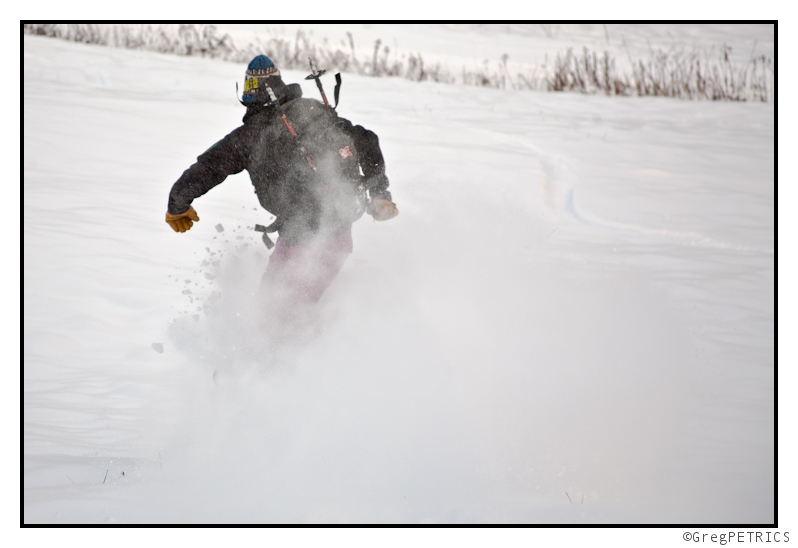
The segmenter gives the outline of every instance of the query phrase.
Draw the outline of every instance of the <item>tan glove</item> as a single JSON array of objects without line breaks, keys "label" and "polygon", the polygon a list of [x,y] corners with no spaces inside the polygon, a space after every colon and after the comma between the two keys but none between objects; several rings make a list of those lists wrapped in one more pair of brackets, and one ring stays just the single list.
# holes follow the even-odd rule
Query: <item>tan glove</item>
[{"label": "tan glove", "polygon": [[186,232],[192,227],[193,223],[192,221],[199,221],[199,217],[191,205],[186,212],[178,215],[173,215],[167,212],[166,215],[166,222],[177,232]]},{"label": "tan glove", "polygon": [[368,213],[377,221],[384,221],[389,220],[395,217],[399,214],[397,206],[392,201],[377,198],[377,199],[372,200],[368,208]]}]

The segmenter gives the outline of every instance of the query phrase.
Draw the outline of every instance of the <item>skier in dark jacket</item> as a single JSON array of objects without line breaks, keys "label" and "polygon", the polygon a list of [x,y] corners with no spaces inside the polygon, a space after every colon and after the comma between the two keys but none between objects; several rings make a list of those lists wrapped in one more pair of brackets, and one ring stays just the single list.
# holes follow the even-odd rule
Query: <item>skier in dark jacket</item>
[{"label": "skier in dark jacket", "polygon": [[376,134],[337,115],[319,101],[303,98],[299,84],[285,85],[275,64],[266,55],[258,55],[248,66],[245,77],[245,91],[241,102],[248,108],[242,125],[205,151],[182,175],[173,186],[169,195],[166,221],[176,232],[186,232],[199,218],[191,203],[230,176],[247,169],[260,205],[277,217],[269,231],[278,230],[279,236],[265,273],[262,288],[283,305],[315,304],[335,277],[352,249],[351,226],[366,210],[377,221],[389,220],[399,214],[392,200],[383,157]]}]

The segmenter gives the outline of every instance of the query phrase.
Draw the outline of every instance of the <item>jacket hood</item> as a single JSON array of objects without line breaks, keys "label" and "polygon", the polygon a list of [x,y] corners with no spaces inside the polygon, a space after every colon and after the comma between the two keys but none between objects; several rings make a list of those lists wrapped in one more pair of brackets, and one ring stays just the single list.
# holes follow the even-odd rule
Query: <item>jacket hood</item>
[{"label": "jacket hood", "polygon": [[302,89],[299,84],[295,83],[272,89],[278,99],[276,103],[254,104],[247,107],[247,111],[243,118],[243,122],[245,123],[254,116],[261,113],[273,111],[276,104],[281,105],[293,100],[298,99],[302,97]]}]

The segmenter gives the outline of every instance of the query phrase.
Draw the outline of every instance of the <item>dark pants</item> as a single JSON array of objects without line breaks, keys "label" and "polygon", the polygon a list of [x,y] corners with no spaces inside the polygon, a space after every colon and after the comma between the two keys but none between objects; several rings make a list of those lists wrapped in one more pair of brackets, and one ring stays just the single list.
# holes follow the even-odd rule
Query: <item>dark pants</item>
[{"label": "dark pants", "polygon": [[326,290],[333,282],[353,248],[351,228],[340,235],[300,245],[286,245],[278,238],[262,279],[260,292],[268,329],[276,338],[281,339],[301,328],[313,306],[318,303]]},{"label": "dark pants", "polygon": [[279,291],[289,300],[288,304],[309,305],[316,304],[334,280],[353,248],[351,228],[341,235],[307,244],[291,246],[283,244],[279,236],[262,279],[262,289],[270,293]]}]

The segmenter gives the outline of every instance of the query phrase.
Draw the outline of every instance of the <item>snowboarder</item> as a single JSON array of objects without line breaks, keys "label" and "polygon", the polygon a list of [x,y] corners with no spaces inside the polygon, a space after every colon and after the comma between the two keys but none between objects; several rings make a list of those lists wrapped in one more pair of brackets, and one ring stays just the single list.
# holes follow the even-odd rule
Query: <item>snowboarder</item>
[{"label": "snowboarder", "polygon": [[187,232],[199,218],[191,203],[230,176],[247,169],[260,205],[277,218],[266,231],[280,233],[260,285],[269,305],[287,308],[315,305],[335,278],[352,250],[351,225],[366,211],[377,221],[389,220],[399,214],[392,200],[383,157],[376,134],[337,115],[333,108],[316,100],[303,98],[300,84],[285,85],[278,69],[269,57],[259,54],[247,66],[242,104],[246,106],[243,124],[201,154],[174,184],[169,195],[166,222],[177,232]]}]

